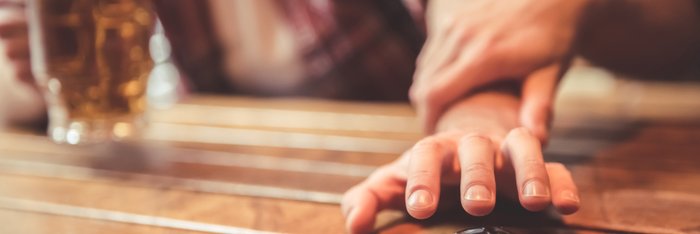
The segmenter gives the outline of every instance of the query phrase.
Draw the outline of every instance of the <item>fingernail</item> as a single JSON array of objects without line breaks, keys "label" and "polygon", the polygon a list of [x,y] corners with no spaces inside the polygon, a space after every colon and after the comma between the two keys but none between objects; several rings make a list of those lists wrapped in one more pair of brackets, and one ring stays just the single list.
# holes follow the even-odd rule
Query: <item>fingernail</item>
[{"label": "fingernail", "polygon": [[550,195],[549,190],[545,184],[538,180],[531,180],[524,185],[523,192],[523,196],[528,197],[546,197]]},{"label": "fingernail", "polygon": [[474,185],[470,187],[469,187],[466,192],[464,196],[465,201],[466,200],[475,201],[489,201],[491,197],[491,193],[488,189],[488,188],[483,185]]},{"label": "fingernail", "polygon": [[577,194],[572,191],[568,190],[565,190],[561,192],[560,195],[563,199],[570,200],[578,203],[580,200]]},{"label": "fingernail", "polygon": [[417,190],[412,193],[409,197],[407,206],[414,208],[424,208],[430,206],[433,202],[433,198],[431,194],[426,190]]}]

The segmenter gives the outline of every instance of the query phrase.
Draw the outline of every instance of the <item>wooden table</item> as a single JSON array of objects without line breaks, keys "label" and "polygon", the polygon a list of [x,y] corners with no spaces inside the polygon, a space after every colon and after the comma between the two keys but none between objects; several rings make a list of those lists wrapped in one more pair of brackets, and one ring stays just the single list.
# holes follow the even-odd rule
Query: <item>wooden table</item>
[{"label": "wooden table", "polygon": [[[338,205],[343,191],[362,180],[378,166],[391,161],[421,137],[412,109],[407,104],[387,103],[376,104],[296,99],[256,99],[252,98],[199,96],[190,98],[170,109],[151,112],[152,122],[143,142],[93,147],[77,147],[53,144],[40,132],[19,128],[0,132],[0,233],[229,233],[244,232],[343,233],[343,220]],[[606,103],[590,105],[570,99],[558,104],[562,111],[555,123],[553,138],[545,153],[548,160],[565,162],[570,168],[581,189],[583,206],[578,214],[562,217],[547,212],[529,213],[500,202],[496,212],[485,218],[472,218],[457,209],[449,209],[427,221],[416,221],[399,212],[384,212],[379,216],[378,231],[388,233],[451,233],[470,225],[541,226],[561,226],[576,227],[591,231],[664,232],[700,232],[700,121],[696,121],[700,107],[693,103],[677,108],[665,115],[637,108],[617,109],[613,97]],[[587,111],[569,111],[583,105]]]}]

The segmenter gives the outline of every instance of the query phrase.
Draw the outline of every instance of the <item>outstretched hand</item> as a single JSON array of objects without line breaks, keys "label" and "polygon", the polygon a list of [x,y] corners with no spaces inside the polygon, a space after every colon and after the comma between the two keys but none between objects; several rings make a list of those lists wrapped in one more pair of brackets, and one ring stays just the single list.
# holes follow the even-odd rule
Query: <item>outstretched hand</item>
[{"label": "outstretched hand", "polygon": [[562,214],[574,213],[579,207],[578,191],[568,170],[560,163],[545,163],[542,156],[540,140],[528,130],[518,125],[519,100],[511,94],[488,92],[470,97],[456,104],[441,119],[437,133],[422,139],[395,161],[378,169],[365,181],[346,192],[342,204],[342,210],[346,218],[347,229],[352,233],[363,233],[371,231],[374,226],[375,216],[382,210],[388,209],[405,210],[414,218],[425,219],[433,215],[437,208],[439,201],[440,193],[450,187],[459,186],[461,205],[466,212],[475,216],[488,215],[494,207],[497,193],[519,201],[524,208],[531,211],[540,211],[552,205]]}]

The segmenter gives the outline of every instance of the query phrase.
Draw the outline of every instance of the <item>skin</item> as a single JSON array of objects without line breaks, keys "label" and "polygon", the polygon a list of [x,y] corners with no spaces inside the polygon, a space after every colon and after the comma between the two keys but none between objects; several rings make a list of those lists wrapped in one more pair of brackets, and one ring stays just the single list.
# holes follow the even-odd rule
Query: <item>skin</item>
[{"label": "skin", "polygon": [[[523,207],[531,211],[540,211],[552,205],[561,213],[568,214],[575,212],[579,207],[578,191],[567,169],[559,163],[544,163],[540,142],[527,128],[519,127],[518,116],[521,100],[514,94],[488,91],[476,94],[459,102],[440,119],[437,133],[421,140],[411,149],[407,151],[397,160],[380,168],[365,181],[349,190],[343,198],[342,210],[346,218],[347,230],[351,233],[366,233],[372,230],[376,214],[383,209],[406,209],[409,214],[418,219],[424,219],[433,215],[437,208],[441,191],[451,188],[459,187],[461,205],[466,212],[475,216],[482,216],[490,213],[495,204],[496,192],[520,201]],[[468,196],[468,188],[476,185],[488,190],[486,197]],[[526,193],[525,184],[535,181],[543,186],[534,194]],[[425,198],[417,199],[410,197],[416,192],[423,194]]]},{"label": "skin", "polygon": [[31,81],[31,72],[29,62],[29,53],[28,46],[27,25],[24,11],[21,6],[13,6],[8,3],[0,3],[0,53],[2,54],[0,62],[3,65],[2,76],[21,80],[27,82]]},{"label": "skin", "polygon": [[[574,212],[578,207],[577,192],[569,174],[563,166],[542,161],[541,146],[546,140],[555,88],[572,54],[582,54],[593,62],[617,71],[641,74],[657,71],[679,70],[679,66],[694,66],[683,61],[696,61],[694,55],[700,55],[698,8],[692,0],[664,1],[527,0],[502,2],[482,0],[430,0],[428,8],[428,40],[417,62],[418,66],[410,96],[429,134],[396,161],[381,168],[365,181],[348,191],[343,202],[349,232],[366,232],[372,230],[375,214],[384,209],[405,209],[413,217],[422,219],[432,216],[439,202],[440,192],[447,187],[459,187],[462,206],[467,213],[478,216],[488,214],[493,207],[496,192],[518,200],[527,209],[536,211],[552,205],[563,214]],[[28,49],[23,11],[5,3],[0,3],[0,117],[16,122],[39,119],[44,109],[38,92],[30,85]],[[515,81],[520,95],[490,91],[484,87],[503,81]],[[532,180],[540,181],[546,188],[534,191],[550,191],[537,196],[525,196],[525,185]],[[489,191],[487,196],[477,196],[468,189],[475,185]]]},{"label": "skin", "polygon": [[467,94],[492,83],[510,80],[522,83],[523,98],[520,123],[530,129],[541,139],[546,139],[550,113],[556,85],[566,69],[573,54],[573,47],[582,16],[594,5],[588,0],[561,1],[557,0],[529,1],[525,0],[509,1],[507,5],[499,1],[479,0],[466,1],[460,0],[437,0],[429,2],[426,13],[428,34],[428,39],[417,61],[417,68],[410,94],[411,99],[426,127],[427,133],[433,133],[438,119],[450,104]]},{"label": "skin", "polygon": [[[438,205],[441,191],[446,187],[459,187],[461,205],[467,213],[477,216],[488,215],[493,209],[497,192],[520,202],[523,207],[531,211],[540,211],[552,205],[565,214],[575,212],[579,206],[577,189],[565,167],[544,162],[541,147],[547,138],[555,89],[571,58],[581,19],[593,5],[593,1],[583,0],[566,1],[548,0],[534,2],[530,1],[501,2],[484,0],[463,1],[459,0],[437,0],[429,2],[427,9],[428,39],[419,57],[410,97],[429,134],[394,162],[380,169],[364,182],[348,191],[343,202],[343,210],[347,220],[347,228],[352,234],[371,231],[376,213],[384,209],[405,209],[413,218],[426,219],[433,215]],[[504,82],[514,83],[517,91],[504,94],[483,89]]]},{"label": "skin", "polygon": [[[700,5],[690,0],[682,0],[673,2],[640,0],[630,1],[509,1],[507,5],[492,1],[433,0],[428,7],[428,39],[417,62],[418,68],[410,95],[428,135],[394,162],[380,168],[367,179],[347,192],[341,205],[349,233],[364,233],[372,230],[376,214],[383,209],[405,209],[413,218],[424,219],[433,215],[439,202],[440,191],[447,187],[459,186],[462,207],[469,214],[479,216],[488,214],[493,208],[495,191],[520,202],[526,209],[533,211],[542,210],[551,204],[562,214],[574,213],[579,207],[578,193],[569,173],[561,164],[543,162],[540,148],[546,141],[556,87],[573,54],[582,55],[594,63],[611,70],[641,77],[668,77],[688,69],[696,68],[700,59]],[[503,81],[514,81],[521,95],[494,93],[483,87]],[[549,196],[525,196],[525,184],[534,179],[548,186]],[[472,185],[480,185],[491,192],[487,199],[467,200],[465,196]],[[418,191],[423,199],[412,197]]]},{"label": "skin", "polygon": [[435,0],[428,3],[426,16],[428,33],[428,39],[417,61],[417,68],[410,96],[427,133],[433,133],[439,116],[454,102],[488,84],[508,80],[521,82],[522,102],[520,123],[531,130],[542,140],[547,139],[553,99],[558,82],[566,70],[573,55],[580,55],[595,64],[617,72],[643,78],[666,79],[689,72],[697,72],[700,62],[700,4],[693,0],[664,1],[644,0],[575,0],[569,1],[549,0],[535,1],[527,0],[509,1],[507,5],[499,1],[479,0]]},{"label": "skin", "polygon": [[0,126],[5,122],[18,123],[31,123],[40,119],[44,110],[43,100],[33,83],[33,79],[30,68],[29,53],[26,18],[22,4],[14,3],[0,2]]}]

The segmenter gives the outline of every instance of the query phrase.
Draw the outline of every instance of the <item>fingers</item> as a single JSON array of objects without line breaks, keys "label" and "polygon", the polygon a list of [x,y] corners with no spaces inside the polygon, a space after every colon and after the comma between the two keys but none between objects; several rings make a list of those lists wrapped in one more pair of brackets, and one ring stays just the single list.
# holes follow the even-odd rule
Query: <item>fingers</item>
[{"label": "fingers", "polygon": [[541,144],[533,134],[525,128],[521,128],[512,129],[506,137],[502,150],[505,156],[509,158],[513,165],[516,176],[519,198],[521,205],[526,209],[532,211],[539,211],[544,209],[549,205],[551,200],[550,185],[549,179],[541,151]]},{"label": "fingers", "polygon": [[552,203],[559,212],[563,214],[571,214],[577,211],[580,206],[580,201],[577,188],[569,171],[561,163],[547,163],[546,168],[549,175],[552,194]]},{"label": "fingers", "polygon": [[411,216],[420,219],[428,218],[435,212],[440,194],[440,177],[445,153],[447,148],[443,144],[448,144],[448,140],[433,136],[419,141],[416,145],[397,161],[377,170],[365,181],[346,192],[342,202],[342,211],[346,218],[346,228],[351,233],[367,233],[374,227],[375,217],[378,212],[384,209],[394,209],[405,208]]},{"label": "fingers", "polygon": [[346,220],[346,230],[350,233],[368,233],[373,230],[376,216],[378,212],[384,209],[398,209],[403,208],[403,197],[405,181],[395,174],[395,164],[391,164],[377,170],[364,182],[352,188],[345,193],[341,204],[341,208]]},{"label": "fingers", "polygon": [[433,215],[436,210],[440,194],[440,186],[442,162],[446,151],[445,142],[436,137],[429,137],[420,141],[413,147],[409,153],[408,172],[405,194],[405,202],[408,213],[413,217],[419,219],[425,219]]},{"label": "fingers", "polygon": [[462,205],[465,211],[474,216],[483,216],[489,214],[493,209],[495,204],[496,184],[494,174],[494,167],[495,149],[492,141],[488,138],[477,135],[468,135],[461,138],[459,142],[459,158],[461,170],[461,183]]},{"label": "fingers", "polygon": [[[460,173],[460,190],[462,205],[465,211],[476,216],[482,216],[491,212],[495,204],[496,184],[494,172],[495,155],[498,151],[491,139],[477,135],[466,135],[460,137],[456,145],[451,143],[454,138],[433,136],[419,142],[400,159],[389,165],[379,169],[365,181],[346,192],[342,202],[342,210],[346,220],[346,228],[351,233],[367,233],[373,230],[376,216],[380,210],[405,208],[412,217],[423,219],[432,216],[437,207],[440,190],[442,171],[445,165],[451,165],[452,157],[446,157],[457,145]],[[559,163],[544,163],[539,142],[525,127],[513,130],[507,135],[502,148],[503,153],[513,165],[520,202],[527,210],[536,211],[546,208],[551,202],[562,214],[569,214],[577,211],[580,205],[578,191],[568,170]]]},{"label": "fingers", "polygon": [[540,141],[545,142],[548,138],[549,127],[552,119],[552,110],[556,93],[556,88],[562,75],[562,66],[557,63],[537,70],[530,74],[524,82],[522,90],[522,104],[520,112],[520,123],[531,131]]}]

